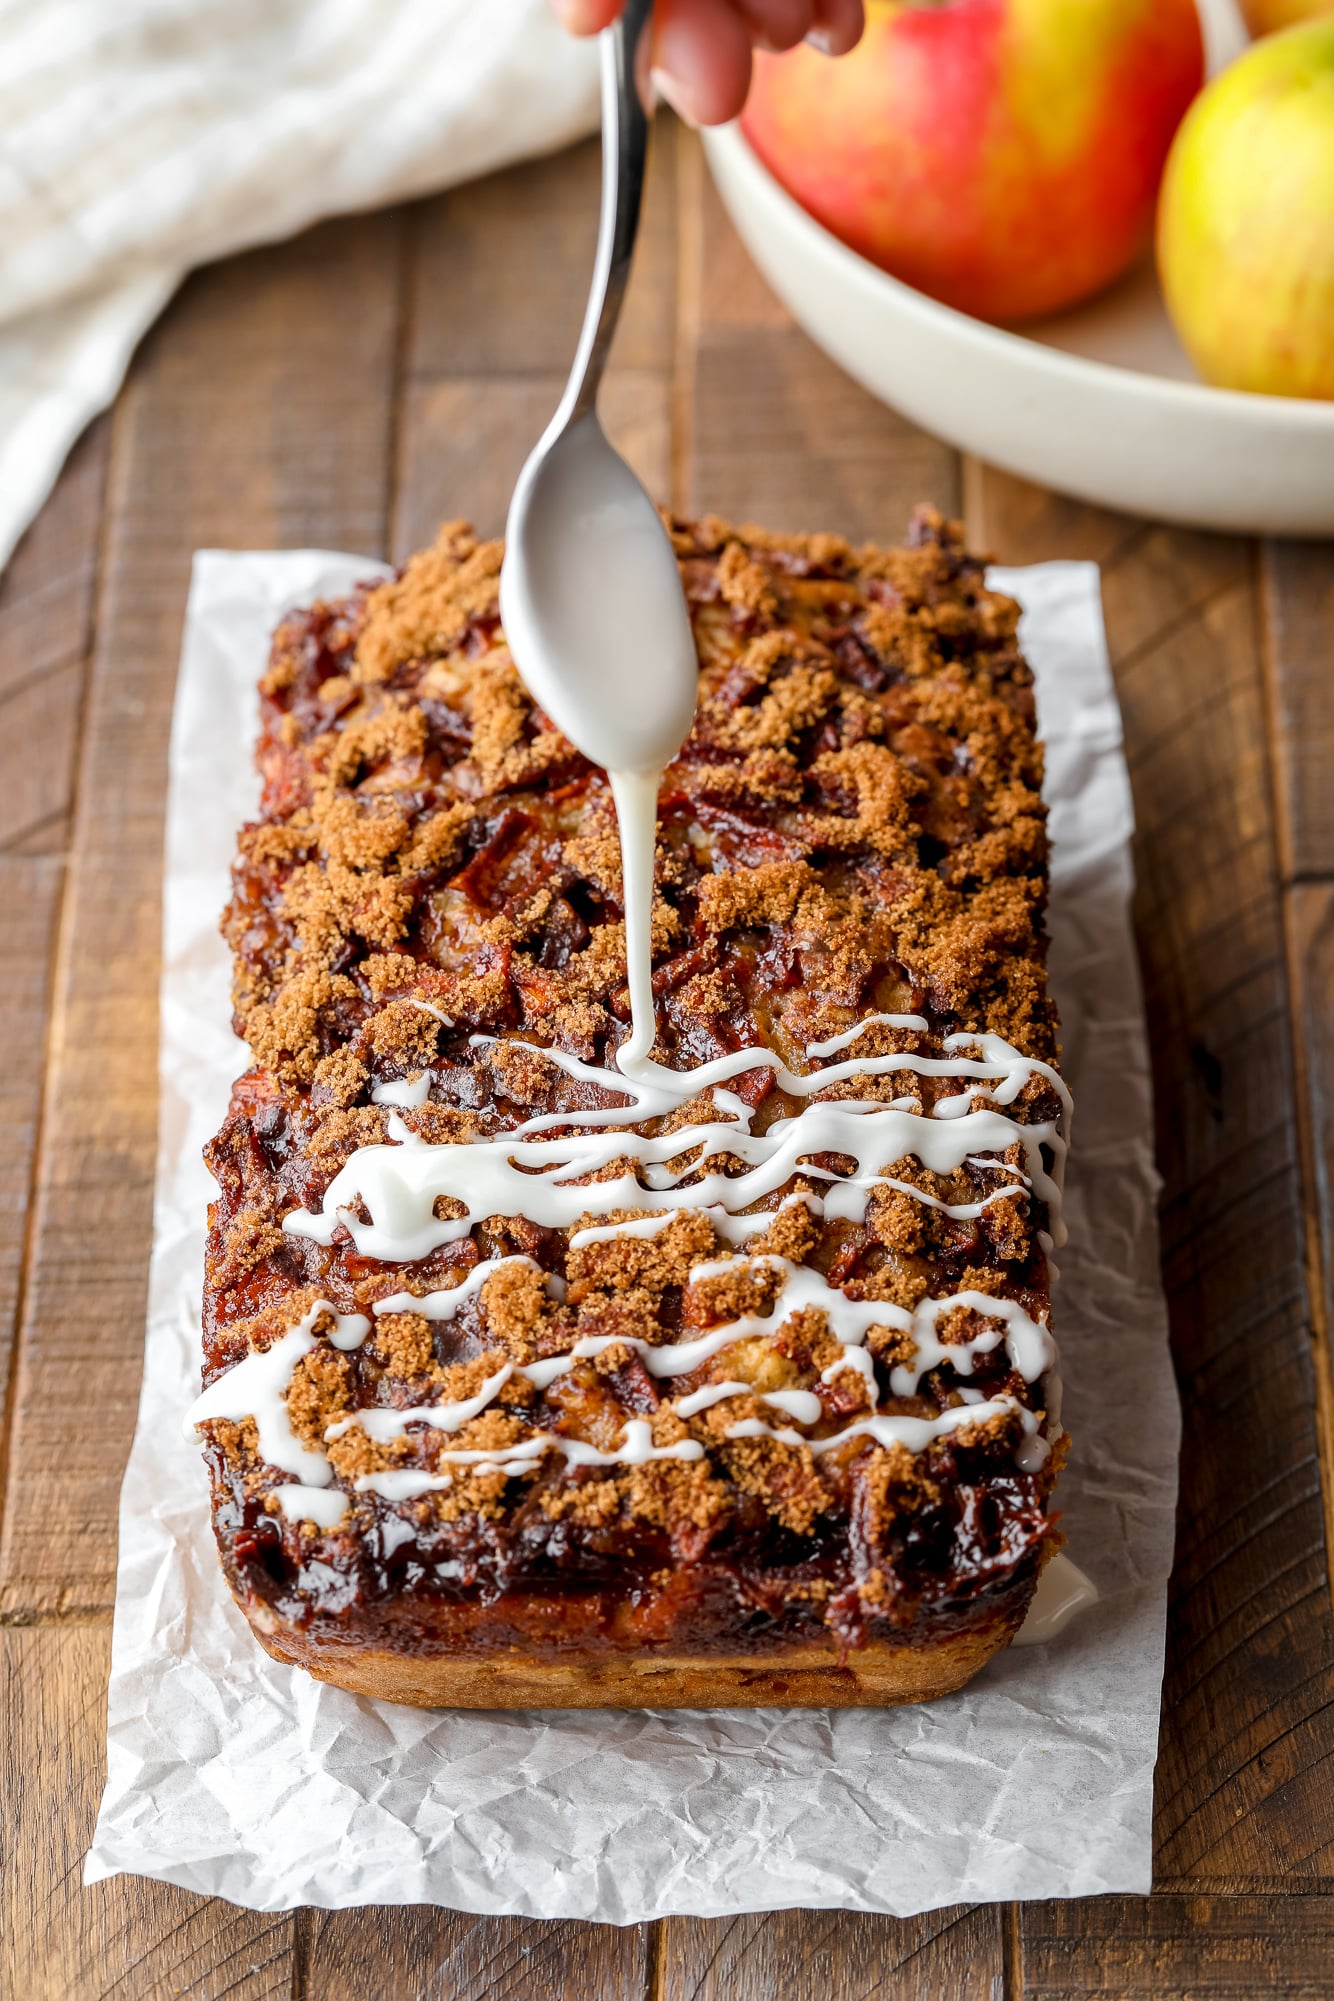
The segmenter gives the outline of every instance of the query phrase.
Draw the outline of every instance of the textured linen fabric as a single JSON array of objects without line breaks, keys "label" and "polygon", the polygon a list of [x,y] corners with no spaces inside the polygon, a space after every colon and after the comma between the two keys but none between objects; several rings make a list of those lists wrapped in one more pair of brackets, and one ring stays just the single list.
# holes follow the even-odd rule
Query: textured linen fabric
[{"label": "textured linen fabric", "polygon": [[45,498],[78,432],[114,397],[135,344],[190,267],[256,242],[281,239],[323,216],[409,198],[569,142],[597,123],[597,66],[594,46],[567,37],[541,0],[91,0],[0,0],[0,564]]}]

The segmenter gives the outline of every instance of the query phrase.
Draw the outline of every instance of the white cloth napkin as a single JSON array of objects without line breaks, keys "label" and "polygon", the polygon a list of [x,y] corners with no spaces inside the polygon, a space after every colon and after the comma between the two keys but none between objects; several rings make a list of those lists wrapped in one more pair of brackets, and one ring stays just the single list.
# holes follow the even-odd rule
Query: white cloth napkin
[{"label": "white cloth napkin", "polygon": [[114,397],[135,344],[189,268],[254,242],[282,239],[320,217],[408,198],[562,145],[594,127],[597,113],[596,50],[562,32],[540,0],[84,0],[0,0],[0,566],[49,491],[69,448],[88,420]]}]

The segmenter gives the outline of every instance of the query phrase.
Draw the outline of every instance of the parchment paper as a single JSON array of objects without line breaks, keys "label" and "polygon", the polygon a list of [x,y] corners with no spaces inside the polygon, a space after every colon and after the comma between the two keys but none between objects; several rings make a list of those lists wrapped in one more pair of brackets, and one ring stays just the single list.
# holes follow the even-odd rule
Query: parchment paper
[{"label": "parchment paper", "polygon": [[1076,1109],[1063,1273],[1055,1312],[1075,1451],[1060,1491],[1071,1555],[1096,1578],[1103,1600],[1052,1643],[1002,1655],[961,1695],[910,1711],[426,1713],[360,1700],[267,1659],[233,1606],[217,1565],[198,1450],[181,1436],[181,1416],[196,1388],[204,1215],[212,1184],[200,1161],[245,1055],[228,1030],[228,966],[216,929],[238,826],[254,811],[255,686],[272,626],[286,609],[378,573],[374,563],[325,553],[204,553],[195,560],[171,750],[162,982],[161,1128],[145,1371],[138,1427],[124,1487],[109,1717],[109,1776],[85,1881],[133,1871],[258,1908],[424,1902],[479,1912],[628,1921],[801,1906],[912,1913],[953,1902],[1148,1890],[1150,1822],[1179,1423],[1158,1274],[1149,1067],[1129,918],[1131,806],[1093,566],[1053,564],[996,578],[1027,605],[1024,640],[1037,674],[1054,837],[1053,970]]}]

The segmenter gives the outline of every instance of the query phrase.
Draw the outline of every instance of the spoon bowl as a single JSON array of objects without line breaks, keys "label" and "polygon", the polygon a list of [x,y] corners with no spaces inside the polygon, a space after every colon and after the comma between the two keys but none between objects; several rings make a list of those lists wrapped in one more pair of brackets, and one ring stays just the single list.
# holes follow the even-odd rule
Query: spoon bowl
[{"label": "spoon bowl", "polygon": [[675,756],[690,728],[697,699],[698,663],[676,557],[658,512],[635,474],[607,440],[594,408],[566,423],[560,418],[531,457],[520,478],[510,510],[499,603],[506,636],[523,683],[553,721],[585,755],[606,769],[639,774],[658,771]]}]

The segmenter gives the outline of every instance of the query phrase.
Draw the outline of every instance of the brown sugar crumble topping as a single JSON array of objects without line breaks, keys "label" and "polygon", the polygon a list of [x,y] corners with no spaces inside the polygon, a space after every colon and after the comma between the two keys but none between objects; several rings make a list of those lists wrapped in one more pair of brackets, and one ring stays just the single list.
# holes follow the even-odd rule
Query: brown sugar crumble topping
[{"label": "brown sugar crumble topping", "polygon": [[[345,1225],[327,1246],[282,1230],[293,1210],[314,1210],[349,1157],[390,1135],[381,1086],[419,1084],[396,1117],[434,1147],[504,1135],[529,1118],[620,1106],[614,1073],[604,1090],[541,1058],[546,1046],[610,1071],[629,1028],[620,855],[609,784],[527,696],[507,652],[496,603],[502,548],[454,522],[394,580],[291,616],[278,630],[261,688],[261,818],[242,832],[224,931],[234,956],[235,1024],[254,1054],[207,1159],[215,1178],[205,1287],[205,1382],[278,1339],[320,1300],[373,1322],[359,1347],[333,1347],[321,1325],[286,1394],[293,1434],[329,1459],[347,1511],[337,1528],[285,1517],[252,1420],[204,1424],[217,1534],[232,1588],[288,1622],[415,1648],[742,1652],[829,1633],[847,1650],[889,1633],[922,1642],[1025,1599],[1054,1534],[1049,1499],[1064,1440],[1001,1342],[926,1371],[909,1397],[892,1392],[914,1340],[894,1323],[869,1332],[875,1382],[847,1367],[823,1312],[803,1306],[771,1334],[738,1339],[684,1376],[653,1376],[642,1353],[772,1309],[780,1277],[763,1262],[698,1276],[698,1268],[736,1254],[705,1210],[682,1210],[653,1234],[570,1245],[573,1233],[498,1215],[412,1264],[360,1255]],[[1016,643],[1017,606],[989,590],[954,526],[922,509],[900,549],[671,520],[701,663],[697,721],[661,792],[653,934],[659,1061],[682,1070],[755,1046],[806,1072],[808,1048],[878,1014],[922,1016],[927,1028],[869,1024],[855,1045],[858,1057],[941,1057],[948,1035],[993,1033],[1044,1065],[1057,1060],[1043,921],[1048,856],[1031,678]],[[1048,1313],[1047,1218],[1018,1144],[941,1176],[911,1156],[884,1162],[860,1223],[828,1219],[803,1200],[822,1184],[801,1172],[762,1205],[773,1214],[743,1254],[811,1267],[851,1299],[904,1309],[960,1292],[1015,1304],[1036,1321]],[[976,1400],[1008,1397],[1019,1408],[951,1429],[917,1453],[858,1434],[832,1451],[728,1431],[792,1390],[820,1398],[816,1442],[875,1412],[932,1418]],[[485,1461],[541,1431],[610,1451],[631,1419],[646,1421],[655,1450],[690,1440],[703,1456],[595,1466],[548,1453],[508,1476]],[[822,1096],[931,1105],[961,1086],[908,1065],[833,1082]],[[465,1402],[508,1369],[494,1400],[458,1426],[362,1427],[350,1414]],[[797,1107],[760,1065],[729,1082],[761,1133]],[[506,1256],[446,1321],[376,1302],[446,1290]],[[1037,1070],[1005,1111],[1022,1126],[1060,1116],[1053,1084]],[[539,1388],[517,1371],[592,1337],[609,1344]],[[935,1324],[946,1348],[977,1340],[987,1315],[960,1304]],[[388,1471],[429,1474],[436,1484],[399,1501],[357,1485]],[[1026,1412],[1055,1449],[1032,1471],[1015,1460]],[[696,1100],[652,1131],[728,1116]],[[682,1417],[683,1399],[726,1381],[736,1392]]]}]

